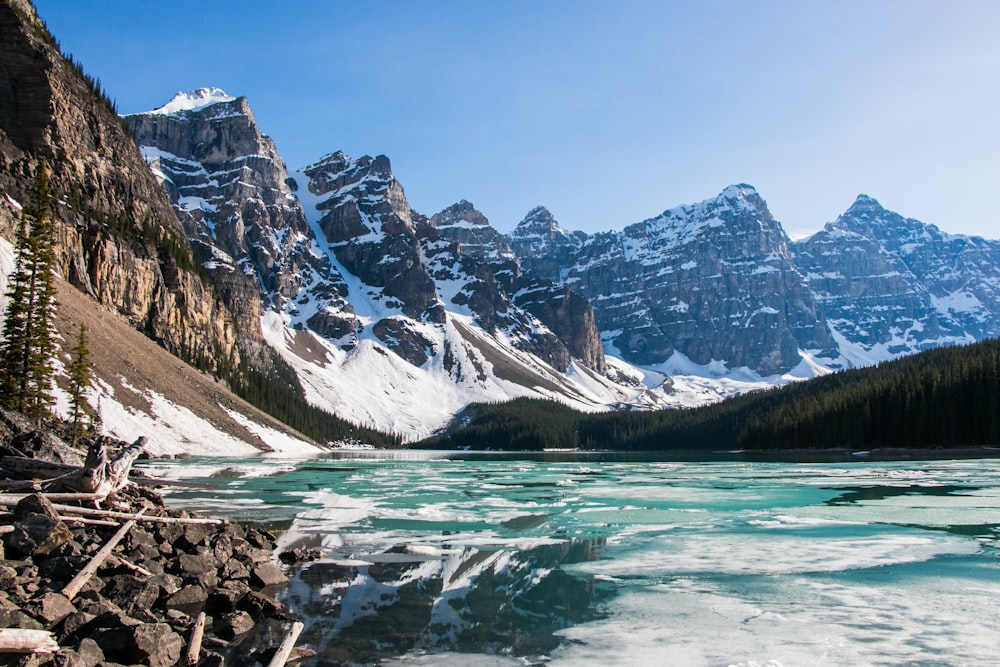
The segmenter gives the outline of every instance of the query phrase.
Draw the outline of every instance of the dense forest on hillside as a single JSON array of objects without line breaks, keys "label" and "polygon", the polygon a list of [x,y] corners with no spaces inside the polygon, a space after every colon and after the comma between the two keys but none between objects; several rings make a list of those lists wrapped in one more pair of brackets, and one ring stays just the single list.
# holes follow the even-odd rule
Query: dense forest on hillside
[{"label": "dense forest on hillside", "polygon": [[635,450],[845,449],[961,447],[1000,443],[1000,340],[994,339],[966,346],[935,349],[873,367],[844,371],[780,388],[757,392],[701,408],[647,412],[579,413],[554,402],[520,399],[508,403],[472,406],[469,424],[451,433],[426,440],[416,446],[425,448],[522,449],[567,448]]}]

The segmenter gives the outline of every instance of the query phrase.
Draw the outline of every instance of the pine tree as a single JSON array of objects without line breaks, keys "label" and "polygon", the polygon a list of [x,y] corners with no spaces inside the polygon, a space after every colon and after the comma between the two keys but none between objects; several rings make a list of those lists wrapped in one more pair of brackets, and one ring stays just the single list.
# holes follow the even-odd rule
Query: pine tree
[{"label": "pine tree", "polygon": [[89,431],[91,436],[98,436],[103,435],[104,427],[103,414],[100,394],[98,397],[98,403],[95,411],[91,419]]},{"label": "pine tree", "polygon": [[31,204],[24,207],[16,241],[14,270],[9,279],[7,308],[5,313],[3,339],[0,343],[0,402],[6,408],[20,411],[38,421],[47,414],[52,403],[53,362],[55,355],[54,328],[53,322],[56,308],[53,276],[54,254],[54,197],[51,191],[47,167],[43,159],[36,172]]},{"label": "pine tree", "polygon": [[74,446],[83,429],[83,418],[89,418],[92,425],[93,421],[92,411],[86,399],[85,393],[90,384],[91,374],[90,354],[84,326],[80,324],[77,341],[73,349],[73,357],[68,369],[69,375],[69,387],[72,430],[72,442]]}]

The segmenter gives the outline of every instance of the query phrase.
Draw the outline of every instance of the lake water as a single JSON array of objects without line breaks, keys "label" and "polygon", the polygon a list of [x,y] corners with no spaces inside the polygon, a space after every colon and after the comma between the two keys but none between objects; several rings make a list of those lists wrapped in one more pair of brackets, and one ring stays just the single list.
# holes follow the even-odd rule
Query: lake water
[{"label": "lake water", "polygon": [[820,464],[640,461],[561,454],[514,456],[404,452],[346,454],[311,460],[149,462],[148,472],[218,484],[219,492],[185,491],[168,495],[171,504],[231,518],[265,523],[283,529],[282,546],[310,546],[325,554],[296,572],[284,598],[307,625],[301,641],[320,653],[305,664],[500,665],[996,665],[1000,656],[1000,460]]}]

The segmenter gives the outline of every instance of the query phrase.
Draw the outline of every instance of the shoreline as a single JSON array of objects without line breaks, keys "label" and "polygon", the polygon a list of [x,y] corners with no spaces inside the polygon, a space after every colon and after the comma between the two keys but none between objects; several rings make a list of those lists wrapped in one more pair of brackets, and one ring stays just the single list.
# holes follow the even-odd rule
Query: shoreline
[{"label": "shoreline", "polygon": [[[139,664],[161,667],[183,664],[213,667],[225,664],[267,664],[281,647],[296,660],[310,655],[308,650],[291,647],[303,627],[277,597],[288,581],[286,569],[313,557],[306,552],[277,553],[277,534],[246,523],[210,518],[169,507],[161,494],[143,484],[130,483],[97,503],[93,494],[75,493],[52,479],[46,492],[4,466],[4,488],[34,486],[0,495],[0,665],[71,665],[75,667]],[[51,429],[25,429],[26,422],[7,412],[0,414],[0,444],[4,454],[34,454],[38,459],[73,465],[81,453],[65,445]],[[155,480],[158,486],[170,486],[168,480]],[[128,445],[104,439],[116,448]],[[45,447],[26,446],[44,440]]]}]

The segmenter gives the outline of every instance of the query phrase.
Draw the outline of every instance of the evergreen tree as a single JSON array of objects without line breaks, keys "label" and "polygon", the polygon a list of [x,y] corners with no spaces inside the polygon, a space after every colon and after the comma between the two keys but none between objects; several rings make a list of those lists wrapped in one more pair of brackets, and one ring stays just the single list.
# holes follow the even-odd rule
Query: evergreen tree
[{"label": "evergreen tree", "polygon": [[104,425],[102,411],[101,397],[98,394],[98,403],[95,411],[91,419],[89,427],[89,431],[92,436],[98,436],[103,435]]},{"label": "evergreen tree", "polygon": [[69,368],[69,386],[72,432],[72,442],[75,446],[77,440],[83,429],[83,418],[89,418],[93,424],[92,410],[86,399],[85,393],[90,383],[91,371],[90,353],[84,327],[81,323],[79,329],[77,342],[73,349],[73,356]]},{"label": "evergreen tree", "polygon": [[51,392],[55,351],[53,320],[56,306],[53,276],[54,254],[54,197],[51,191],[47,167],[43,159],[36,172],[31,203],[23,208],[16,241],[14,270],[9,279],[7,308],[5,313],[3,339],[0,343],[0,401],[4,407],[20,411],[38,421],[47,413],[52,403]]}]

